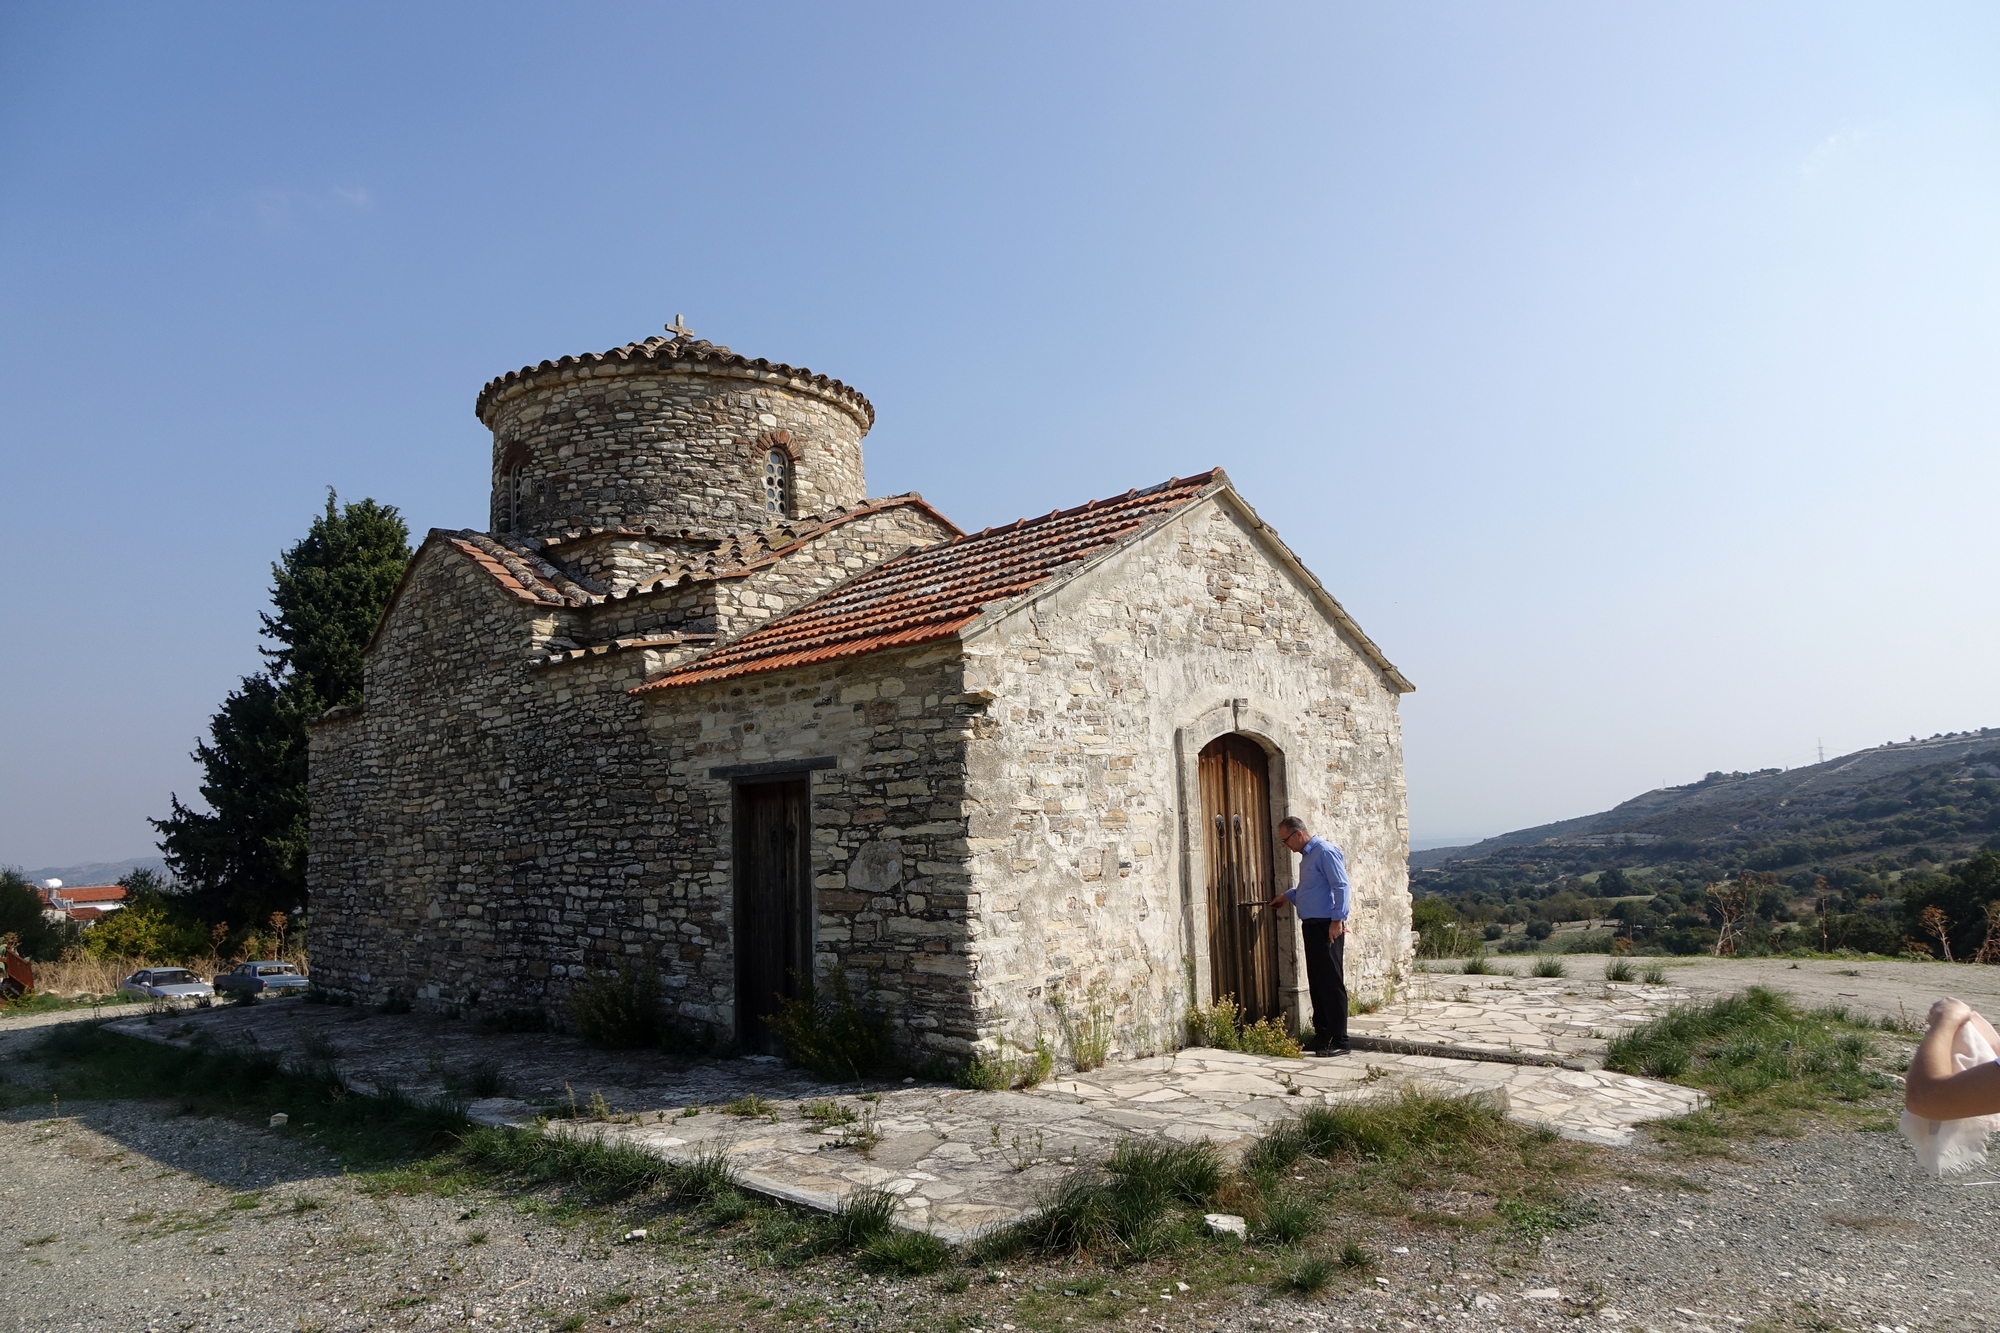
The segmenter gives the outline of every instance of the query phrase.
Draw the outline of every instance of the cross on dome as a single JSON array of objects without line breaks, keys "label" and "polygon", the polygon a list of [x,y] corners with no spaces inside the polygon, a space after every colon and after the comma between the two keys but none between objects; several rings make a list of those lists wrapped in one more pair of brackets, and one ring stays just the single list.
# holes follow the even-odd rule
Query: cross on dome
[{"label": "cross on dome", "polygon": [[676,313],[674,321],[664,326],[667,333],[681,339],[690,339],[693,335],[693,330],[685,325],[683,314]]}]

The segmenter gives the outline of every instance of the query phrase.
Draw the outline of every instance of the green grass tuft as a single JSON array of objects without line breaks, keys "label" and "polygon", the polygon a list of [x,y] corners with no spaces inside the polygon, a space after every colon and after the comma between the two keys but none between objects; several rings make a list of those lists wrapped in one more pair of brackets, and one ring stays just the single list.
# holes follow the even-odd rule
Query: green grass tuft
[{"label": "green grass tuft", "polygon": [[1298,1193],[1288,1191],[1266,1199],[1264,1206],[1264,1218],[1257,1232],[1259,1239],[1268,1239],[1280,1245],[1293,1245],[1317,1233],[1323,1227],[1324,1215],[1320,1206]]},{"label": "green grass tuft", "polygon": [[873,1237],[860,1249],[860,1259],[864,1265],[876,1270],[907,1275],[920,1275],[937,1271],[951,1262],[953,1255],[951,1247],[938,1238],[926,1233],[891,1228]]},{"label": "green grass tuft", "polygon": [[1566,974],[1566,967],[1561,957],[1554,955],[1544,955],[1538,958],[1532,969],[1532,975],[1542,978],[1563,978]]},{"label": "green grass tuft", "polygon": [[1605,978],[1608,982],[1629,983],[1635,979],[1635,971],[1631,961],[1621,958],[1615,958],[1606,963]]},{"label": "green grass tuft", "polygon": [[1341,1266],[1333,1256],[1315,1253],[1304,1258],[1289,1271],[1282,1285],[1285,1289],[1303,1294],[1313,1294],[1325,1289]]},{"label": "green grass tuft", "polygon": [[1866,1066],[1876,1047],[1870,1028],[1838,1008],[1803,1010],[1777,991],[1755,986],[1744,993],[1709,1002],[1677,1006],[1659,1018],[1611,1042],[1606,1066],[1614,1070],[1681,1082],[1711,1094],[1712,1106],[1658,1127],[1692,1150],[1719,1151],[1727,1141],[1746,1133],[1796,1134],[1808,1118],[1850,1110],[1890,1085],[1888,1078]]}]

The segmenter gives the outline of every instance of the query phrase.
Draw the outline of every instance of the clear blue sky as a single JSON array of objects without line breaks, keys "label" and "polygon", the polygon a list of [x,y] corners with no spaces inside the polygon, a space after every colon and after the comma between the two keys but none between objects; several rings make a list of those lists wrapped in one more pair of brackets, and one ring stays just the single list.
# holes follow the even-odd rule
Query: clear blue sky
[{"label": "clear blue sky", "polygon": [[195,789],[191,744],[255,652],[271,559],[301,533],[329,487],[399,505],[415,529],[482,524],[488,447],[470,406],[485,379],[528,362],[646,337],[678,310],[715,342],[842,377],[880,408],[867,459],[875,493],[919,489],[969,529],[1220,464],[1420,688],[1403,702],[1413,834],[1422,841],[1482,834],[1601,808],[1652,785],[2000,721],[2000,595],[1993,514],[2000,489],[2000,11],[1989,5],[866,6],[434,5],[10,5],[0,9],[0,548],[7,572],[0,690],[0,861],[27,866],[148,854],[147,817]]}]

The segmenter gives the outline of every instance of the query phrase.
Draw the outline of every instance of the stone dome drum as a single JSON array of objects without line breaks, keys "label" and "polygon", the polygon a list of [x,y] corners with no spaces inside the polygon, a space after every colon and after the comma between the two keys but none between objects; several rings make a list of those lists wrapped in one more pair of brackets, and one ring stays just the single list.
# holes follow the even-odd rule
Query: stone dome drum
[{"label": "stone dome drum", "polygon": [[859,503],[866,499],[861,440],[875,419],[868,399],[840,381],[799,368],[741,356],[721,346],[683,336],[651,338],[600,353],[545,361],[492,380],[477,397],[475,412],[493,434],[491,531],[544,540],[588,530],[646,531],[703,538]]}]

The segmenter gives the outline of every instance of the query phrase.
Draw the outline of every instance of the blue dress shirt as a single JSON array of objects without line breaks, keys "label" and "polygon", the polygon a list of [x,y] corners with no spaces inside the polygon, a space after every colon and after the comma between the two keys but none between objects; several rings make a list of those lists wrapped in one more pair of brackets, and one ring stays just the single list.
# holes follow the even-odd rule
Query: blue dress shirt
[{"label": "blue dress shirt", "polygon": [[1341,849],[1315,835],[1308,841],[1300,854],[1301,860],[1298,883],[1283,895],[1290,900],[1301,920],[1320,919],[1347,920],[1350,909],[1350,884]]}]

